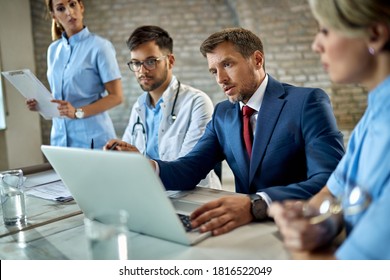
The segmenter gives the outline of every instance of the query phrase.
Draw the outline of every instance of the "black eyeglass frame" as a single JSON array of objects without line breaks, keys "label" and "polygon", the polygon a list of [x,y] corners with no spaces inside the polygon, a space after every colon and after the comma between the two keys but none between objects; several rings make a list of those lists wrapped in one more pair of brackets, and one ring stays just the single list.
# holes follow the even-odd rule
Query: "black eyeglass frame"
[{"label": "black eyeglass frame", "polygon": [[130,60],[132,61],[127,62],[127,64],[129,68],[132,72],[138,72],[141,68],[141,66],[145,66],[143,67],[150,71],[155,69],[158,61],[160,61],[166,58],[169,55],[163,55],[163,56],[156,58],[149,58],[143,61],[136,61]]}]

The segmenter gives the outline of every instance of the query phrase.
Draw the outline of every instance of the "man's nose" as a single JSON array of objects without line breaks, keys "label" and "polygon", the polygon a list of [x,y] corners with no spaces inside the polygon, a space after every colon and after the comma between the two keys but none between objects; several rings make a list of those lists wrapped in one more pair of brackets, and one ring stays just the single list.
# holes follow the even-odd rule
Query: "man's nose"
[{"label": "man's nose", "polygon": [[216,79],[218,84],[225,84],[228,80],[228,76],[225,71],[218,71],[216,75]]}]

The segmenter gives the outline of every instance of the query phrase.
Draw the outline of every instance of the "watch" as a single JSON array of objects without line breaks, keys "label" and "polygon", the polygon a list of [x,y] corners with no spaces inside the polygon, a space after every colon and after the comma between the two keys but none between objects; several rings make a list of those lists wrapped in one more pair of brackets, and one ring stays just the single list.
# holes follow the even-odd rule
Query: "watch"
[{"label": "watch", "polygon": [[251,213],[255,221],[260,221],[264,220],[268,218],[267,211],[268,206],[267,204],[260,195],[256,194],[250,194],[249,197],[251,201]]},{"label": "watch", "polygon": [[77,108],[75,112],[75,117],[78,119],[82,119],[84,116],[84,112],[82,108]]}]

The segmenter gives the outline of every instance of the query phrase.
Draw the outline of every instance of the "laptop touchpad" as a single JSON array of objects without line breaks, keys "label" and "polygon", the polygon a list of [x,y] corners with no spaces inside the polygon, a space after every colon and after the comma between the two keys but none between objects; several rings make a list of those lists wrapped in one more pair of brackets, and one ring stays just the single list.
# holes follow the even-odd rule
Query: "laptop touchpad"
[{"label": "laptop touchpad", "polygon": [[196,209],[202,205],[203,204],[201,204],[194,202],[176,199],[171,199],[173,205],[176,210],[177,213],[181,214],[185,214],[189,215],[191,213]]}]

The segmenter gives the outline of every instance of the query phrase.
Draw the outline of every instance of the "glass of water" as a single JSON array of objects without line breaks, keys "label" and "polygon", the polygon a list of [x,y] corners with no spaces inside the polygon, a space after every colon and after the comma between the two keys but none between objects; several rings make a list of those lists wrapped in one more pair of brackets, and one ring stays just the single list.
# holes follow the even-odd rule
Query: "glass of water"
[{"label": "glass of water", "polygon": [[4,222],[6,226],[18,226],[25,225],[27,221],[26,208],[25,201],[23,171],[20,169],[14,170],[4,171],[0,173],[0,187],[2,210]]},{"label": "glass of water", "polygon": [[308,204],[304,204],[303,209],[303,215],[310,217],[310,224],[317,224],[322,222],[334,214],[338,214],[342,213],[346,220],[358,219],[361,214],[368,208],[371,202],[371,197],[365,189],[358,185],[353,185],[347,187],[343,195],[338,198],[331,197],[327,197],[323,200],[318,209],[311,208]]},{"label": "glass of water", "polygon": [[84,221],[86,236],[87,236],[90,254],[91,259],[100,260],[125,260],[129,259],[129,249],[128,226],[127,228],[128,220],[128,215],[126,211],[122,210],[120,211],[115,211],[96,214],[89,217],[85,217]]}]

